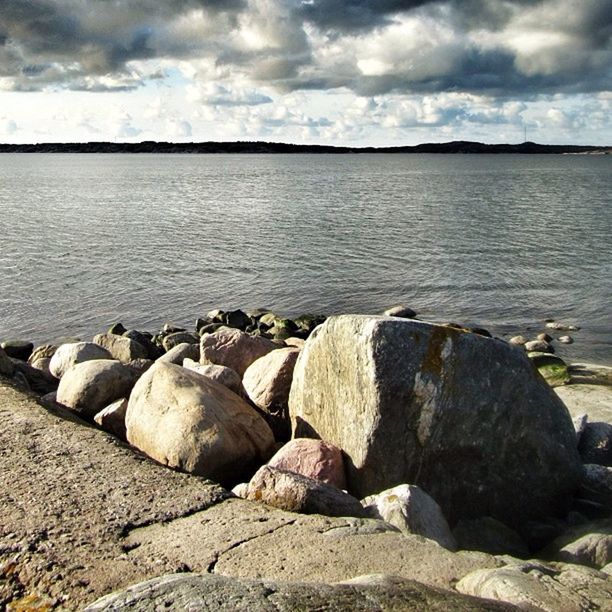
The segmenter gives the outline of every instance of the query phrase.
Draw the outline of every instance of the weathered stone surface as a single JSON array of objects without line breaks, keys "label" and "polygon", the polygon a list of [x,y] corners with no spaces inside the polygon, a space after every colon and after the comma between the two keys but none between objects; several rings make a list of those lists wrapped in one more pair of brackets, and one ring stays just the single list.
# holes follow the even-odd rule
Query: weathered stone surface
[{"label": "weathered stone surface", "polygon": [[305,340],[301,338],[293,337],[289,337],[284,340],[286,346],[289,346],[297,348],[301,350],[304,346],[305,344]]},{"label": "weathered stone surface", "polygon": [[500,522],[490,517],[482,517],[475,519],[459,521],[452,531],[459,547],[464,550],[475,550],[496,555],[510,555],[520,558],[529,558],[529,550],[526,544],[516,532]]},{"label": "weathered stone surface", "polygon": [[29,388],[36,393],[43,395],[57,389],[58,385],[58,380],[47,371],[36,368],[22,360],[13,359],[13,363],[15,370],[15,375],[18,374],[24,378],[27,383]]},{"label": "weathered stone surface", "polygon": [[226,366],[214,365],[203,365],[198,363],[191,359],[185,359],[182,366],[221,384],[240,396],[244,396],[244,390],[241,378],[234,370]]},{"label": "weathered stone surface", "polygon": [[528,356],[537,369],[540,374],[548,383],[552,388],[567,384],[571,381],[567,366],[561,358],[548,353],[538,352],[530,352]]},{"label": "weathered stone surface", "polygon": [[527,352],[550,353],[554,353],[554,349],[548,342],[541,340],[532,340],[525,343],[524,348]]},{"label": "weathered stone surface", "polygon": [[612,424],[604,422],[587,422],[582,432],[578,446],[579,453],[584,463],[590,463],[608,466],[612,466]]},{"label": "weathered stone surface", "polygon": [[587,610],[607,610],[612,596],[612,583],[606,574],[589,568],[574,566],[563,566],[557,569],[533,562],[519,565],[511,565],[500,569],[478,570],[462,579],[456,586],[457,590],[462,593],[510,603],[526,610],[542,610],[548,612],[583,612]]},{"label": "weathered stone surface", "polygon": [[576,442],[578,446],[581,436],[585,429],[588,422],[588,416],[586,413],[574,417],[572,419],[575,431],[576,431]]},{"label": "weathered stone surface", "polygon": [[6,354],[2,348],[0,348],[0,376],[12,377],[14,372],[14,366],[11,360]]},{"label": "weathered stone surface", "polygon": [[43,358],[45,357],[30,361],[29,359],[28,364],[33,368],[39,370],[47,375],[52,376],[50,372],[50,366],[51,358]]},{"label": "weathered stone surface", "polygon": [[222,483],[234,482],[253,469],[254,465],[269,459],[274,441],[272,432],[261,416],[242,399],[222,385],[177,365],[158,362],[139,379],[130,396],[126,417],[127,438],[130,443],[164,465],[207,477]]},{"label": "weathered stone surface", "polygon": [[278,469],[265,465],[258,470],[249,483],[247,494],[247,499],[264,503],[283,510],[305,514],[319,514],[340,517],[344,516],[365,517],[366,512],[358,500],[334,486],[296,473]]},{"label": "weathered stone surface", "polygon": [[566,386],[556,388],[555,392],[561,399],[568,409],[571,415],[575,417],[586,413],[590,422],[604,422],[612,424],[612,388],[599,384],[571,384]]},{"label": "weathered stone surface", "polygon": [[197,334],[185,331],[176,331],[165,336],[162,341],[163,348],[167,351],[169,351],[176,346],[180,344],[186,343],[191,344],[197,344],[199,341],[199,335]]},{"label": "weathered stone surface", "polygon": [[35,348],[32,353],[28,359],[28,364],[33,365],[37,361],[41,359],[51,359],[57,350],[58,346],[51,344],[44,344],[46,345],[41,345]]},{"label": "weathered stone surface", "polygon": [[32,353],[34,346],[32,342],[20,340],[7,340],[0,343],[0,348],[3,349],[7,356],[26,362]]},{"label": "weathered stone surface", "polygon": [[51,374],[57,378],[61,378],[65,372],[75,365],[90,360],[112,359],[110,352],[97,344],[88,342],[64,343],[58,347],[51,360],[50,367]]},{"label": "weathered stone surface", "polygon": [[240,499],[230,499],[202,513],[174,521],[170,524],[146,526],[132,531],[125,541],[131,559],[138,565],[145,559],[159,559],[158,572],[167,572],[180,565],[188,566],[194,571],[249,578],[261,578],[273,580],[331,582],[349,579],[363,574],[382,573],[393,574],[443,588],[450,588],[456,581],[476,569],[498,567],[503,563],[490,555],[470,552],[452,553],[433,542],[419,536],[403,534],[389,524],[373,519],[341,518],[291,513]]},{"label": "weathered stone surface", "polygon": [[74,365],[62,376],[57,392],[57,401],[68,408],[77,412],[88,418],[92,418],[105,407],[118,399],[128,396],[136,380],[134,373],[129,367],[115,360],[91,360]]},{"label": "weathered stone surface", "polygon": [[279,348],[274,342],[261,337],[253,337],[237,329],[225,328],[220,328],[215,333],[202,335],[200,344],[201,356],[200,360],[203,365],[213,364],[226,366],[234,370],[242,377],[249,366],[257,359]]},{"label": "weathered stone surface", "polygon": [[124,591],[107,596],[86,607],[84,612],[97,612],[140,609],[138,610],[218,610],[232,612],[236,610],[248,610],[254,612],[294,612],[298,610],[325,610],[331,612],[351,610],[406,610],[417,609],[437,611],[468,611],[505,610],[510,608],[452,592],[425,586],[417,582],[395,577],[373,583],[354,581],[350,583],[333,585],[310,583],[287,583],[193,574],[170,574],[132,586]]},{"label": "weathered stone surface", "polygon": [[137,342],[145,348],[147,352],[146,358],[154,360],[161,356],[164,352],[163,348],[155,344],[152,340],[152,338],[149,334],[135,330],[127,330],[122,335]]},{"label": "weathered stone surface", "polygon": [[572,363],[569,367],[570,374],[572,379],[572,383],[581,384],[595,384],[612,386],[612,367],[586,363]]},{"label": "weathered stone surface", "polygon": [[198,362],[200,358],[200,350],[198,344],[188,343],[179,343],[163,355],[158,358],[158,361],[180,365],[182,365],[185,359],[190,359]]},{"label": "weathered stone surface", "polygon": [[117,360],[123,363],[127,363],[136,359],[147,358],[148,354],[146,348],[138,342],[127,337],[108,333],[109,334],[99,334],[93,337],[93,342],[103,347],[111,354],[112,358]]},{"label": "weathered stone surface", "polygon": [[103,429],[123,440],[126,440],[126,433],[125,418],[128,402],[127,398],[122,398],[109,405],[94,416],[94,421]]},{"label": "weathered stone surface", "polygon": [[[0,481],[0,609],[27,610],[44,609],[45,601],[59,610],[82,610],[86,604],[110,592],[159,575],[158,559],[142,555],[136,563],[126,555],[125,537],[138,526],[160,523],[171,524],[173,519],[194,513],[226,498],[229,494],[220,487],[191,476],[170,471],[145,458],[107,434],[85,423],[73,412],[52,407],[44,409],[30,396],[0,381],[0,447],[2,451]],[[164,572],[174,572],[178,566],[165,566]],[[217,550],[226,544],[218,541]]]},{"label": "weathered stone surface", "polygon": [[516,335],[518,336],[511,337],[508,342],[514,345],[523,346],[528,342],[528,338],[522,335]]},{"label": "weathered stone surface", "polygon": [[131,361],[126,364],[134,373],[137,378],[138,378],[148,370],[154,363],[154,361],[149,359],[144,358],[140,358]]},{"label": "weathered stone surface", "polygon": [[518,530],[528,518],[563,513],[583,473],[571,418],[552,390],[534,371],[523,351],[504,342],[412,320],[348,315],[330,318],[312,333],[297,362],[289,402],[295,436],[319,437],[340,447],[348,455],[347,472],[349,490],[361,497],[408,481],[424,488],[437,501],[451,524],[461,518],[490,515]]},{"label": "weathered stone surface", "polygon": [[417,486],[404,484],[366,498],[361,502],[370,517],[382,519],[400,529],[403,533],[416,534],[435,541],[445,548],[456,551],[457,543],[439,506],[427,493]]},{"label": "weathered stone surface", "polygon": [[240,483],[238,484],[232,488],[231,492],[236,496],[241,498],[246,499],[248,494],[248,483]]},{"label": "weathered stone surface", "polygon": [[597,568],[602,568],[612,561],[612,519],[608,519],[578,526],[570,529],[544,549],[541,554],[542,558],[547,559]]},{"label": "weathered stone surface", "polygon": [[270,467],[293,472],[330,484],[340,489],[346,489],[346,482],[344,464],[342,452],[338,447],[320,440],[305,438],[297,438],[288,442],[267,462]]}]

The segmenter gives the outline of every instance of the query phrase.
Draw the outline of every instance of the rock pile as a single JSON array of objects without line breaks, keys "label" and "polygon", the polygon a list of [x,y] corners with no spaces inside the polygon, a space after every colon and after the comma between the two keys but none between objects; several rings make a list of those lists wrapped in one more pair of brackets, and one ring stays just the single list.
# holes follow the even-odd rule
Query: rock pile
[{"label": "rock pile", "polygon": [[[422,536],[451,551],[465,549],[525,558],[538,550],[550,561],[603,567],[612,561],[609,523],[588,523],[612,516],[612,423],[571,413],[551,387],[568,382],[571,371],[549,351],[551,338],[498,340],[485,331],[419,321],[412,310],[403,306],[389,309],[386,316],[341,315],[327,319],[310,315],[291,320],[263,311],[213,311],[197,321],[195,333],[168,324],[157,334],[126,330],[120,323],[89,341],[37,347],[17,342],[0,351],[0,374],[42,394],[47,405],[59,404],[120,438],[162,465],[219,482],[241,497],[289,512],[383,521],[387,531]],[[459,592],[522,603],[514,591],[533,584],[533,606],[545,601],[554,585],[538,582],[532,566],[515,565],[506,570],[491,569],[464,578],[458,587]],[[496,580],[513,585],[505,595],[495,589]],[[580,577],[599,586],[601,575]],[[562,570],[550,580],[563,580]],[[572,416],[580,427],[579,437]]]}]

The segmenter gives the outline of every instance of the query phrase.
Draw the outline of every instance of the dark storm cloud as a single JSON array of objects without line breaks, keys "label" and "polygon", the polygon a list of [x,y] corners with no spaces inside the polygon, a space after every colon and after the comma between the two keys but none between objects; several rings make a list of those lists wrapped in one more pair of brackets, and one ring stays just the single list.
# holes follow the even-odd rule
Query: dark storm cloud
[{"label": "dark storm cloud", "polygon": [[[229,75],[237,72],[258,83],[284,90],[347,88],[364,95],[450,91],[482,92],[497,95],[523,95],[557,92],[585,92],[612,89],[612,1],[606,0],[231,0],[0,0],[0,77],[5,77],[4,87],[31,91],[51,86],[94,91],[131,89],[160,74],[156,73],[136,74],[131,61],[165,59],[186,60],[211,59]],[[383,37],[408,18],[414,22],[405,39]],[[256,32],[257,44],[245,43],[244,28]],[[382,37],[376,45],[371,42],[376,36]],[[437,28],[445,31],[437,39]],[[373,65],[385,66],[377,72]],[[330,59],[330,47],[336,55]]]}]

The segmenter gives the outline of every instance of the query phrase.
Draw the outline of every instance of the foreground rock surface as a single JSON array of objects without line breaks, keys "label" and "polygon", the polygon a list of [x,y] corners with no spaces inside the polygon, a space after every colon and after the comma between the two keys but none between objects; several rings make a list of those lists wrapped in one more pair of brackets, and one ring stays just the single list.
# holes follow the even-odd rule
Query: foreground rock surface
[{"label": "foreground rock surface", "polygon": [[378,579],[369,585],[368,581],[334,585],[305,583],[288,583],[258,580],[235,579],[219,576],[191,574],[175,574],[163,576],[131,587],[125,591],[110,595],[88,606],[84,612],[99,612],[121,610],[156,610],[160,609],[225,611],[246,610],[257,612],[293,612],[297,610],[320,610],[335,611],[358,610],[408,610],[412,609],[469,611],[513,609],[500,604],[496,604],[425,586],[417,582],[393,577]]},{"label": "foreground rock surface", "polygon": [[529,518],[563,513],[581,478],[581,461],[576,449],[575,432],[567,410],[529,362],[521,350],[506,343],[450,328],[394,318],[347,315],[330,318],[310,336],[297,362],[290,398],[290,409],[295,436],[319,437],[342,448],[348,456],[347,474],[349,490],[360,497],[406,482],[421,486],[435,499],[452,525],[457,519],[489,515],[518,528]]},{"label": "foreground rock surface", "polygon": [[555,391],[564,403],[573,417],[576,417],[586,413],[590,422],[605,422],[612,425],[612,387],[607,386],[600,384],[572,384],[565,386],[556,388]]},{"label": "foreground rock surface", "polygon": [[263,418],[242,399],[222,385],[206,377],[174,364],[158,362],[139,379],[130,396],[126,416],[127,439],[130,443],[164,465],[207,477],[221,483],[238,482],[241,477],[269,458],[274,442],[273,434]]}]

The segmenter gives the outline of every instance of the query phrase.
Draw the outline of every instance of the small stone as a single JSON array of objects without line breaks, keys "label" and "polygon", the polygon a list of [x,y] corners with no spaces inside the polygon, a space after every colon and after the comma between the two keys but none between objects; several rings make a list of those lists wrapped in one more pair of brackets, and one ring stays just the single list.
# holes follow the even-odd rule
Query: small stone
[{"label": "small stone", "polygon": [[249,484],[247,483],[240,483],[231,489],[232,493],[237,497],[245,499],[247,498]]},{"label": "small stone", "polygon": [[8,340],[0,343],[0,347],[4,350],[7,356],[23,361],[27,361],[33,351],[34,347],[33,342],[18,340]]},{"label": "small stone", "polygon": [[548,342],[540,340],[533,340],[525,343],[524,347],[527,352],[554,353],[554,349]]},{"label": "small stone", "polygon": [[94,420],[101,428],[123,440],[126,440],[126,434],[125,417],[128,401],[125,397],[109,405],[94,416]]},{"label": "small stone", "polygon": [[173,347],[156,361],[159,361],[181,365],[185,359],[199,361],[200,357],[200,349],[199,344],[195,343],[181,343]]},{"label": "small stone", "polygon": [[197,344],[201,338],[197,334],[185,331],[179,331],[168,334],[164,337],[162,341],[163,348],[168,352],[173,348],[180,344],[186,343],[191,344]]},{"label": "small stone", "polygon": [[577,416],[572,419],[573,421],[574,427],[576,431],[577,441],[577,445],[579,444],[581,436],[585,429],[588,421],[588,416],[586,413]]},{"label": "small stone", "polygon": [[108,333],[110,334],[99,334],[93,337],[93,342],[103,347],[111,354],[112,358],[124,363],[138,359],[147,357],[147,349],[142,345],[133,339],[123,336]]},{"label": "small stone", "polygon": [[528,341],[527,337],[520,335],[518,335],[511,338],[510,337],[509,343],[515,345],[520,346],[524,346]]},{"label": "small stone", "polygon": [[109,329],[107,334],[122,335],[128,330],[123,326],[121,322],[116,322],[118,323],[114,323]]},{"label": "small stone", "polygon": [[35,348],[32,353],[28,359],[28,363],[32,364],[41,359],[51,359],[57,350],[58,346],[51,344],[45,344]]},{"label": "small stone", "polygon": [[281,470],[265,465],[258,470],[249,483],[247,498],[252,501],[258,501],[283,510],[305,514],[321,514],[327,516],[342,516],[365,517],[366,513],[359,500],[333,486],[289,471]]},{"label": "small stone", "polygon": [[580,327],[573,325],[564,324],[556,321],[550,321],[546,323],[546,327],[558,331],[579,331]]},{"label": "small stone", "polygon": [[412,309],[406,306],[402,305],[396,305],[384,311],[384,316],[390,316],[404,318],[413,319],[417,313]]},{"label": "small stone", "polygon": [[573,338],[571,336],[567,335],[566,336],[562,336],[558,338],[558,341],[563,344],[573,344],[574,342]]},{"label": "small stone", "polygon": [[538,341],[549,343],[553,341],[553,337],[546,333],[541,333],[536,336]]}]

